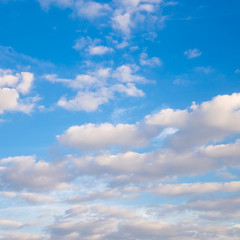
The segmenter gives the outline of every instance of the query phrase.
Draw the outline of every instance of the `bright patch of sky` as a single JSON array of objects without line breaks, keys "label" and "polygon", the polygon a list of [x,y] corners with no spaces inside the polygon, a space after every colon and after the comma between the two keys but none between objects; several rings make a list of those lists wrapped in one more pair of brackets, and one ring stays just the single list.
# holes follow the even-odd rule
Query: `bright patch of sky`
[{"label": "bright patch of sky", "polygon": [[240,109],[240,28],[239,0],[234,0],[230,3],[225,1],[115,0],[96,1],[92,0],[0,0],[0,127],[1,131],[0,146],[0,240],[147,240],[163,239],[198,240],[207,239],[238,240],[240,233]]}]

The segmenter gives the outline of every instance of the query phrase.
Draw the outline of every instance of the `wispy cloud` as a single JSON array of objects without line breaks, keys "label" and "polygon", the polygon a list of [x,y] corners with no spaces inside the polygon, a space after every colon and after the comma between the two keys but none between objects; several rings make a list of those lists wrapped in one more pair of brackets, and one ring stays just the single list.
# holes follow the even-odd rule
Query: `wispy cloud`
[{"label": "wispy cloud", "polygon": [[194,49],[190,49],[185,51],[184,54],[188,59],[191,59],[199,57],[203,54],[202,53],[199,49],[195,48]]}]

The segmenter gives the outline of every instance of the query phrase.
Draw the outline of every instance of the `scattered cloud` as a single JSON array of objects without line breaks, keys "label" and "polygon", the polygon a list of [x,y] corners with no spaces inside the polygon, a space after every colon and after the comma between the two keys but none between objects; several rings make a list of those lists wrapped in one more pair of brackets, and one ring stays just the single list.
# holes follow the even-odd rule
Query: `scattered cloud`
[{"label": "scattered cloud", "polygon": [[31,112],[35,104],[35,102],[40,98],[36,97],[21,98],[20,99],[21,95],[25,95],[29,93],[33,84],[34,76],[32,73],[28,72],[14,73],[14,71],[9,69],[3,70],[5,69],[0,69],[0,113],[2,113],[6,111],[18,111],[22,112],[27,113]]},{"label": "scattered cloud", "polygon": [[159,26],[164,24],[166,17],[162,13],[162,7],[167,6],[173,6],[177,4],[171,4],[171,2],[167,5],[162,0],[152,1],[112,1],[108,3],[101,3],[96,1],[88,0],[81,0],[77,1],[71,0],[38,0],[43,9],[48,9],[52,6],[71,9],[74,16],[87,19],[93,22],[96,18],[107,17],[107,19],[104,24],[111,25],[112,29],[118,31],[126,37],[130,37],[134,29],[141,29],[141,25],[146,24],[147,22],[148,27],[155,28],[159,28]]},{"label": "scattered cloud", "polygon": [[140,56],[140,65],[145,66],[155,67],[163,65],[162,64],[162,60],[161,62],[160,58],[156,57],[148,58],[148,54],[146,53],[142,53]]},{"label": "scattered cloud", "polygon": [[199,49],[195,48],[194,49],[190,49],[185,51],[184,54],[188,59],[191,59],[199,57],[203,54],[202,53]]},{"label": "scattered cloud", "polygon": [[116,11],[112,19],[113,21],[113,28],[117,29],[121,31],[125,34],[128,35],[130,34],[132,22],[131,21],[131,16],[129,12],[123,13],[121,12],[123,11]]},{"label": "scattered cloud", "polygon": [[207,74],[214,72],[214,69],[210,66],[207,67],[201,66],[197,67],[194,69],[198,72],[201,72]]},{"label": "scattered cloud", "polygon": [[144,78],[146,77],[137,76],[139,75],[134,75],[134,71],[135,73],[137,70],[136,66],[132,66],[132,67],[129,65],[123,65],[119,67],[114,71],[113,76],[114,77],[120,82],[136,82],[145,83],[148,81]]},{"label": "scattered cloud", "polygon": [[69,100],[64,97],[61,97],[59,101],[58,100],[57,105],[68,110],[75,111],[80,111],[82,110],[87,112],[96,111],[100,105],[101,105],[108,102],[113,97],[111,89],[110,90],[106,88],[101,88],[101,89],[95,92],[91,92],[87,91],[83,92],[79,91],[75,97]]},{"label": "scattered cloud", "polygon": [[64,108],[68,110],[77,111],[81,111],[81,110],[89,112],[96,111],[100,105],[110,102],[108,101],[115,98],[116,93],[120,93],[130,97],[141,97],[146,96],[144,92],[136,87],[136,84],[144,84],[150,82],[143,77],[136,74],[138,68],[135,66],[123,65],[115,69],[109,68],[99,68],[93,72],[89,72],[86,74],[81,74],[77,75],[75,79],[58,78],[56,74],[47,74],[42,76],[47,80],[53,83],[62,83],[67,86],[74,90],[78,90],[77,95],[72,98],[68,99],[64,96],[61,97],[58,102],[57,105]]},{"label": "scattered cloud", "polygon": [[83,17],[91,20],[92,19],[93,19],[104,16],[110,12],[111,11],[111,7],[106,3],[101,3],[94,1],[85,1],[81,0],[73,3],[73,8],[76,12],[79,17]]},{"label": "scattered cloud", "polygon": [[101,17],[107,14],[111,9],[109,5],[105,3],[100,3],[95,1],[87,0],[81,0],[77,1],[71,0],[37,0],[44,9],[49,9],[51,5],[62,8],[70,8],[76,16],[92,20],[96,18]]},{"label": "scattered cloud", "polygon": [[113,52],[113,49],[105,46],[90,46],[89,49],[89,53],[92,55],[102,55],[108,53]]}]

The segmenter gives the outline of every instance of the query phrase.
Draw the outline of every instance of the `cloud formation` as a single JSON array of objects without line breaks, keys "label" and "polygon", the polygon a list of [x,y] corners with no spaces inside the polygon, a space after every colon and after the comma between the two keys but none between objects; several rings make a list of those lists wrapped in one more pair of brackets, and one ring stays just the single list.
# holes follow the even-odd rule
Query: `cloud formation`
[{"label": "cloud formation", "polygon": [[68,100],[66,96],[62,96],[57,103],[57,105],[64,108],[68,110],[76,111],[80,111],[82,110],[88,112],[95,111],[103,104],[108,103],[112,99],[116,98],[116,94],[119,93],[124,95],[128,97],[143,97],[145,96],[144,92],[136,87],[137,84],[145,84],[150,82],[143,77],[137,74],[138,68],[134,66],[127,65],[123,65],[115,69],[109,68],[100,68],[92,72],[77,75],[75,79],[69,79],[59,78],[54,74],[48,74],[44,75],[45,79],[53,83],[62,83],[68,87],[78,91],[76,95]]},{"label": "cloud formation", "polygon": [[199,57],[203,54],[202,53],[199,49],[195,48],[193,49],[189,49],[184,52],[184,55],[189,59],[191,59]]},{"label": "cloud formation", "polygon": [[38,97],[26,98],[21,98],[21,94],[23,96],[29,93],[33,84],[34,76],[32,73],[28,72],[14,73],[13,70],[7,69],[0,69],[0,113],[4,113],[6,111],[18,111],[22,112],[27,113],[31,112],[35,104],[35,103],[38,99]]}]

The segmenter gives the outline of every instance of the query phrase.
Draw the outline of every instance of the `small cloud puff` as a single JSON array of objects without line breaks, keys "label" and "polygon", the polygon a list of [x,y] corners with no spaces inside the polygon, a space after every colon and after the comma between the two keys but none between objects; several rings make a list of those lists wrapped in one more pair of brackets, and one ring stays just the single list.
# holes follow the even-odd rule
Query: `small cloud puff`
[{"label": "small cloud puff", "polygon": [[196,58],[202,55],[202,53],[199,49],[195,48],[194,49],[190,49],[185,51],[184,54],[188,59],[191,59]]},{"label": "small cloud puff", "polygon": [[40,99],[38,97],[26,98],[21,99],[20,96],[23,95],[23,96],[30,93],[34,79],[34,74],[29,72],[14,73],[14,71],[9,69],[3,70],[5,69],[0,69],[0,113],[2,113],[6,111],[19,111],[27,113],[31,112],[34,106],[36,101]]}]

